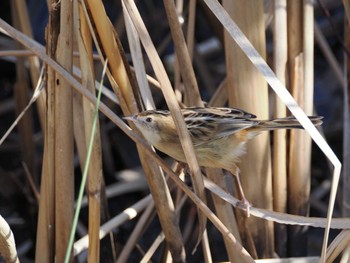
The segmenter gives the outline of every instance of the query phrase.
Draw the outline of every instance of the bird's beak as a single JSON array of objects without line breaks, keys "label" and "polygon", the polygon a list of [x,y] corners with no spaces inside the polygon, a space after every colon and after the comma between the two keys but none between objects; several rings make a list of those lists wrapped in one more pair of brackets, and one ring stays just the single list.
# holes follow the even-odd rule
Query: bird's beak
[{"label": "bird's beak", "polygon": [[127,116],[123,117],[123,119],[128,120],[134,122],[136,121],[136,116],[134,115],[130,116]]}]

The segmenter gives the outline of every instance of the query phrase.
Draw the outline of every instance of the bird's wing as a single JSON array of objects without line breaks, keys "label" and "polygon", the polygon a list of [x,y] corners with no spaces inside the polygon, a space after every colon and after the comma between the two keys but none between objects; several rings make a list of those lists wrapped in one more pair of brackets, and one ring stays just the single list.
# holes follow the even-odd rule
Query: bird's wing
[{"label": "bird's wing", "polygon": [[225,116],[235,118],[239,117],[244,118],[248,118],[248,119],[252,118],[256,118],[256,116],[243,110],[237,108],[217,107],[207,107],[209,108],[201,107],[189,107],[184,110],[183,111],[184,117],[191,115],[191,116],[199,114],[205,115],[210,114],[208,115]]},{"label": "bird's wing", "polygon": [[243,111],[239,109],[229,108],[187,108],[184,114],[184,118],[188,128],[192,137],[193,144],[196,146],[210,142],[230,135],[244,129],[257,125],[258,121],[252,119],[256,117],[249,113]]}]

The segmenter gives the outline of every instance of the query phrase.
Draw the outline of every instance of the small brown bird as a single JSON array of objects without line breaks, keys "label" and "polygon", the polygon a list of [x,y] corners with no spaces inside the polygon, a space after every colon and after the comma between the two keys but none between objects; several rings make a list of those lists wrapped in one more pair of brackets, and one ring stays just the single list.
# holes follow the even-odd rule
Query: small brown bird
[{"label": "small brown bird", "polygon": [[[242,199],[241,204],[248,209],[247,205],[249,204],[245,198],[240,182],[236,164],[241,156],[246,152],[246,142],[256,136],[262,131],[268,131],[278,129],[298,129],[303,128],[293,116],[289,117],[270,120],[257,120],[255,115],[246,112],[240,109],[235,108],[211,107],[207,108],[199,107],[189,107],[181,110],[186,124],[191,137],[198,162],[200,166],[216,168],[222,168],[230,172],[236,176],[238,189]],[[149,110],[129,117],[125,117],[125,119],[132,121],[144,136],[154,147],[175,159],[182,162],[186,162],[185,156],[179,139],[173,119],[169,111],[165,110]],[[313,124],[317,126],[322,124],[322,117],[318,116],[309,117]]]}]

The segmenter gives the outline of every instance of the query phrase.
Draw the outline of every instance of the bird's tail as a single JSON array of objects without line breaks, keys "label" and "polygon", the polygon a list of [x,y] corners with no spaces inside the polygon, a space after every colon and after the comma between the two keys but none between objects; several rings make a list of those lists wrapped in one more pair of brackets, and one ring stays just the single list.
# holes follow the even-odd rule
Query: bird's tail
[{"label": "bird's tail", "polygon": [[[285,129],[303,129],[299,122],[295,117],[291,116],[290,117],[280,118],[271,120],[261,121],[259,123],[256,127],[264,130]],[[323,117],[321,116],[309,116],[310,121],[316,126],[322,125],[323,121],[322,122]]]}]

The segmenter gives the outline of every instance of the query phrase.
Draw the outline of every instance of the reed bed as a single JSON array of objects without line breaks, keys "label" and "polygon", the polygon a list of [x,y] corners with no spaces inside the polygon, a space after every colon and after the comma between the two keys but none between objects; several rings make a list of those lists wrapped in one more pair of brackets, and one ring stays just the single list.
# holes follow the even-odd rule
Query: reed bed
[{"label": "reed bed", "polygon": [[[349,123],[348,73],[341,68],[348,68],[349,33],[349,2],[319,1],[317,5],[308,0],[242,0],[142,1],[126,0],[105,2],[95,1],[49,0],[43,3],[48,13],[44,45],[33,38],[36,24],[30,24],[37,16],[24,0],[13,0],[7,7],[11,13],[11,25],[0,16],[0,62],[8,60],[14,65],[15,76],[8,96],[3,98],[0,110],[7,125],[0,143],[0,152],[3,156],[17,154],[15,165],[4,166],[0,180],[0,196],[12,205],[0,210],[5,221],[0,223],[0,253],[7,262],[216,262],[345,262],[349,257],[349,231],[350,227],[348,195]],[[252,205],[249,218],[239,205],[234,180],[220,169],[200,168],[180,109],[188,106],[238,107],[256,115],[259,119],[278,118],[293,114],[306,130],[264,133],[248,143],[247,151],[238,164],[244,192]],[[187,165],[172,160],[154,149],[132,123],[123,121],[121,117],[156,108],[170,110],[187,160]],[[341,90],[344,119],[339,118],[340,128],[332,126],[332,113],[318,106],[318,78],[326,78],[316,71],[321,56],[335,94]],[[338,188],[341,163],[325,139],[338,143],[340,134],[344,134],[342,148],[344,156],[343,188]],[[325,125],[317,130],[305,115],[324,114]],[[337,46],[345,55],[343,65],[339,60],[339,53],[326,40],[334,34],[340,41]],[[338,10],[345,18],[338,26],[331,16],[322,15],[329,10]],[[25,213],[17,210],[17,191],[29,206]],[[13,212],[20,223],[5,215],[9,211]],[[334,31],[334,26],[345,27],[344,34]],[[331,22],[329,27],[317,22],[316,18]],[[338,106],[334,99],[326,103]],[[321,85],[321,89],[327,88],[329,83]]]}]

